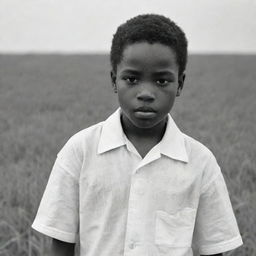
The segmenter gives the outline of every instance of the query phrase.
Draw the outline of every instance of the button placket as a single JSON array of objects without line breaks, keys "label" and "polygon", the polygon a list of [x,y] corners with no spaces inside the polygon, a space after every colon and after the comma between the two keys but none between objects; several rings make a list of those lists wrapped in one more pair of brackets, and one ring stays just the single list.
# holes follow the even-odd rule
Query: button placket
[{"label": "button placket", "polygon": [[137,172],[136,174],[136,171],[132,178],[131,183],[129,199],[128,212],[127,220],[126,239],[126,247],[128,251],[127,252],[134,249],[139,241],[139,235],[141,223],[141,215],[140,217],[141,212],[139,208],[141,207],[141,196],[144,192],[143,187],[143,181],[140,177],[139,179]]},{"label": "button placket", "polygon": [[[125,249],[124,256],[132,255],[139,252],[142,248],[142,246],[138,246],[144,239],[144,232],[145,216],[143,215],[146,211],[145,208],[145,204],[147,204],[147,192],[149,184],[148,185],[147,181],[143,175],[147,175],[141,170],[148,167],[145,166],[161,157],[159,147],[155,147],[146,157],[139,162],[137,166],[132,172],[131,183],[129,196],[128,209],[127,221],[125,243]],[[136,246],[138,248],[135,250]],[[144,171],[147,172],[147,170]]]}]

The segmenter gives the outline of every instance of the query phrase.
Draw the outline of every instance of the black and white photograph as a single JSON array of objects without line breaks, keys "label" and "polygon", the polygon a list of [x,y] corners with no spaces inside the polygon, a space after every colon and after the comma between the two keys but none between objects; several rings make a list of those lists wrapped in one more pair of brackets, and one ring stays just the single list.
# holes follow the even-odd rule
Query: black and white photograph
[{"label": "black and white photograph", "polygon": [[0,0],[0,256],[246,256],[256,256],[256,41],[256,0],[140,0],[77,1],[57,0]]}]

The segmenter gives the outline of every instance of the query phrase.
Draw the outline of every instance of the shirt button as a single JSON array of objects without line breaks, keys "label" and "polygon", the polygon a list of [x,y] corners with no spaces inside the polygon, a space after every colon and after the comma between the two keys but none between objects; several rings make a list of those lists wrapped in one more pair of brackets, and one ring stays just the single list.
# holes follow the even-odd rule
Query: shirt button
[{"label": "shirt button", "polygon": [[129,245],[130,250],[131,249],[134,249],[135,247],[135,243],[133,242],[132,241]]}]

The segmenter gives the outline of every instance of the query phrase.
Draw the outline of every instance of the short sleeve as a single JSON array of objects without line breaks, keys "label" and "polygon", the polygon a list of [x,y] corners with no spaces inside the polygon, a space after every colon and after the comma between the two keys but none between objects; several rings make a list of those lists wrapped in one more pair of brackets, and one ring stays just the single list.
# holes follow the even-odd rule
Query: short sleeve
[{"label": "short sleeve", "polygon": [[66,242],[75,243],[78,231],[79,221],[79,181],[78,183],[79,166],[80,162],[76,154],[72,140],[69,140],[59,153],[53,167],[36,216],[32,226],[36,230],[48,236]]},{"label": "short sleeve", "polygon": [[214,158],[207,167],[209,170],[208,179],[210,179],[203,187],[199,202],[194,234],[193,242],[195,246],[199,251],[200,254],[204,255],[208,255],[220,253],[234,249],[242,245],[243,243],[239,231],[232,207],[224,178],[217,163]]}]

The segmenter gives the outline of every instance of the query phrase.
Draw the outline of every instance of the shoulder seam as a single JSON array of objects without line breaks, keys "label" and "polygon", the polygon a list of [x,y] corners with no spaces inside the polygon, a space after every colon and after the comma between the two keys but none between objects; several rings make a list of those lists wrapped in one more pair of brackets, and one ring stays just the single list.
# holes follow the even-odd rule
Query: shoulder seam
[{"label": "shoulder seam", "polygon": [[77,182],[78,182],[78,179],[73,175],[75,174],[73,174],[69,171],[68,170],[61,162],[60,159],[57,158],[56,161],[55,165],[56,164],[57,164],[62,168],[60,169],[64,171],[69,175]]},{"label": "shoulder seam", "polygon": [[217,174],[215,175],[214,176],[211,181],[210,181],[206,184],[204,185],[201,191],[201,194],[205,193],[213,182],[217,179],[220,174],[221,176],[221,172],[217,172],[219,173],[215,173]]}]

